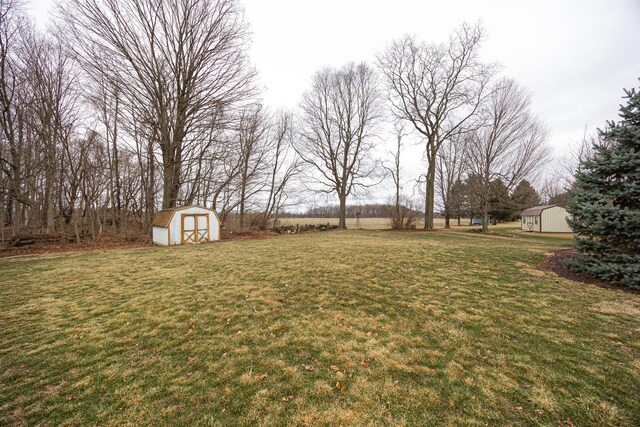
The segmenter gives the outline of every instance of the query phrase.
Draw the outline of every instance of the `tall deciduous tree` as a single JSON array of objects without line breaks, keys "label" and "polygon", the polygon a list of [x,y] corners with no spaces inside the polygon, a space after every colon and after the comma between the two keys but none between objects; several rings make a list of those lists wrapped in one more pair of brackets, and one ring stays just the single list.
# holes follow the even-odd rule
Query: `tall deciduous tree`
[{"label": "tall deciduous tree", "polygon": [[437,156],[443,143],[471,122],[487,92],[488,83],[495,71],[495,67],[487,65],[481,62],[478,55],[483,32],[479,25],[473,26],[464,25],[444,44],[430,44],[418,42],[415,38],[407,36],[391,44],[378,58],[378,64],[385,77],[393,110],[398,118],[405,120],[424,138],[428,165],[426,176],[425,228],[433,229],[436,171]]},{"label": "tall deciduous tree", "polygon": [[117,88],[122,107],[121,117],[144,122],[145,126],[137,127],[159,152],[163,184],[163,208],[175,206],[183,183],[185,162],[201,160],[200,151],[192,147],[206,140],[207,128],[212,125],[212,119],[247,98],[252,92],[253,69],[249,65],[246,53],[248,38],[242,11],[236,0],[78,0],[63,3],[60,12],[69,43],[83,67],[92,76],[105,77]]},{"label": "tall deciduous tree", "polygon": [[593,145],[593,155],[583,160],[576,175],[576,186],[570,193],[568,211],[574,218],[568,222],[577,235],[575,248],[584,255],[567,260],[566,265],[573,270],[636,289],[640,289],[640,93],[635,89],[626,92],[627,104],[620,108],[620,120],[616,123],[611,122],[601,134],[605,144]]},{"label": "tall deciduous tree", "polygon": [[370,180],[376,172],[376,163],[372,161],[375,127],[381,116],[380,98],[373,69],[365,63],[357,64],[351,63],[339,69],[326,68],[320,71],[314,76],[311,89],[304,94],[301,104],[301,131],[296,150],[301,159],[312,170],[307,176],[309,186],[314,190],[336,195],[339,200],[339,228],[346,229],[346,198],[358,189],[370,185]]},{"label": "tall deciduous tree", "polygon": [[296,203],[297,199],[292,198],[289,190],[293,180],[297,178],[300,172],[300,163],[293,147],[294,132],[293,123],[293,116],[290,112],[280,111],[274,117],[270,136],[268,164],[269,168],[267,176],[266,190],[267,194],[261,221],[261,228],[265,229],[271,220],[275,220],[277,215],[291,203]]},{"label": "tall deciduous tree", "polygon": [[258,105],[244,111],[241,117],[238,130],[240,163],[238,178],[238,217],[240,229],[245,227],[245,215],[251,199],[265,188],[266,183],[262,176],[268,171],[269,166],[267,160],[269,153],[268,137],[269,129],[269,120],[262,106]]}]

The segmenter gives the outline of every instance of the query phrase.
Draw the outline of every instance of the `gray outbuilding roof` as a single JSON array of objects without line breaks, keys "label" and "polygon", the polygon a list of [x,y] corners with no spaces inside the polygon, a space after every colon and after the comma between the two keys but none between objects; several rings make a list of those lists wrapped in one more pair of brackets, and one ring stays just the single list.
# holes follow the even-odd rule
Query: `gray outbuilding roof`
[{"label": "gray outbuilding roof", "polygon": [[521,216],[539,216],[542,212],[543,210],[557,206],[558,205],[540,205],[542,206],[538,206],[532,207],[522,211]]}]

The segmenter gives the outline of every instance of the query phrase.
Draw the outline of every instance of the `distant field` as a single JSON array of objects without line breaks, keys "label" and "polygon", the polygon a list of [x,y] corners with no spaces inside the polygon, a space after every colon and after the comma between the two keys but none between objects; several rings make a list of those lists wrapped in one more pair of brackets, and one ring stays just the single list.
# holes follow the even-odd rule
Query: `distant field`
[{"label": "distant field", "polygon": [[[517,233],[522,236],[535,238],[548,237],[555,239],[569,239],[573,238],[573,234],[569,233],[542,233],[520,232],[521,225],[518,221],[502,223],[489,227],[490,231],[506,233]],[[361,218],[359,227],[356,227],[356,218],[347,218],[347,229],[362,229],[369,230],[390,229],[390,222],[388,218]],[[325,224],[337,225],[339,221],[338,218],[320,218],[304,217],[302,218],[281,218],[280,220],[282,225],[312,224],[316,225]],[[479,229],[481,226],[469,226],[470,218],[465,218],[461,220],[461,226],[457,226],[457,219],[450,222],[451,228],[455,231],[465,231],[471,229]],[[444,228],[445,222],[444,218],[434,218],[434,224],[436,228]],[[420,219],[416,225],[417,230],[423,228],[424,224],[424,220]]]},{"label": "distant field", "polygon": [[[339,221],[338,218],[283,218],[280,220],[283,225],[310,224],[318,225],[319,224],[325,224],[338,225]],[[390,228],[390,220],[387,218],[360,218],[360,228],[372,230],[379,229],[386,229]],[[347,228],[352,229],[358,228],[356,225],[356,218],[346,218]],[[436,218],[434,222],[435,227],[440,228],[444,227],[445,222],[444,219]],[[421,219],[417,223],[417,228],[423,228],[425,220]],[[468,224],[469,220],[463,220],[463,224]],[[457,222],[453,221],[452,225]]]},{"label": "distant field", "polygon": [[419,426],[640,426],[640,296],[574,282],[538,268],[546,253],[567,246],[569,240],[517,234],[513,239],[452,231],[403,233],[356,230],[292,235],[170,248],[153,247],[0,259],[0,425],[306,426],[326,425]]}]

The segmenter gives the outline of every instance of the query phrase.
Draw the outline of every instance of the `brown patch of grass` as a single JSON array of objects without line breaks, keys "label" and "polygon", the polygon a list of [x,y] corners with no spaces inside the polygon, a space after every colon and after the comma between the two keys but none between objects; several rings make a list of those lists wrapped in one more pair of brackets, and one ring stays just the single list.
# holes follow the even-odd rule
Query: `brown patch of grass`
[{"label": "brown patch of grass", "polygon": [[632,300],[633,301],[602,301],[597,303],[592,306],[591,310],[600,313],[614,315],[625,315],[632,316],[640,318],[640,304]]}]

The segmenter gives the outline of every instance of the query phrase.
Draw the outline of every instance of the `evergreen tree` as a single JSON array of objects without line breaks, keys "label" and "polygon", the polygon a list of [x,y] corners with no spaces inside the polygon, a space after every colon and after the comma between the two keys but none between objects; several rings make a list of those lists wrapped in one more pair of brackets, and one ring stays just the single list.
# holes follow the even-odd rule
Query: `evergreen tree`
[{"label": "evergreen tree", "polygon": [[521,211],[534,206],[540,205],[540,197],[535,189],[531,185],[527,180],[522,180],[516,187],[513,192],[511,196],[511,201],[513,208],[517,212],[518,216]]},{"label": "evergreen tree", "polygon": [[569,192],[564,192],[551,196],[549,200],[549,204],[565,207],[568,205],[569,196]]},{"label": "evergreen tree", "polygon": [[453,184],[451,188],[449,200],[450,209],[452,217],[457,219],[457,224],[461,226],[461,218],[469,214],[468,204],[466,200],[465,188],[464,183],[461,179],[457,179]]},{"label": "evergreen tree", "polygon": [[473,173],[469,173],[463,185],[463,195],[470,217],[481,217],[483,212],[484,207],[488,204],[488,198],[486,201],[484,196],[486,192],[483,189],[483,182],[481,176]]},{"label": "evergreen tree", "polygon": [[626,91],[627,104],[620,107],[620,119],[618,123],[609,122],[606,129],[601,132],[604,143],[595,147],[595,156],[582,162],[576,175],[576,186],[570,193],[568,210],[574,219],[568,222],[577,235],[575,248],[584,255],[567,260],[564,264],[573,271],[589,274],[609,282],[640,289],[640,93],[634,89]]},{"label": "evergreen tree", "polygon": [[498,221],[505,221],[511,218],[514,210],[512,209],[508,189],[501,179],[496,179],[490,182],[489,201],[489,214],[494,223]]}]

